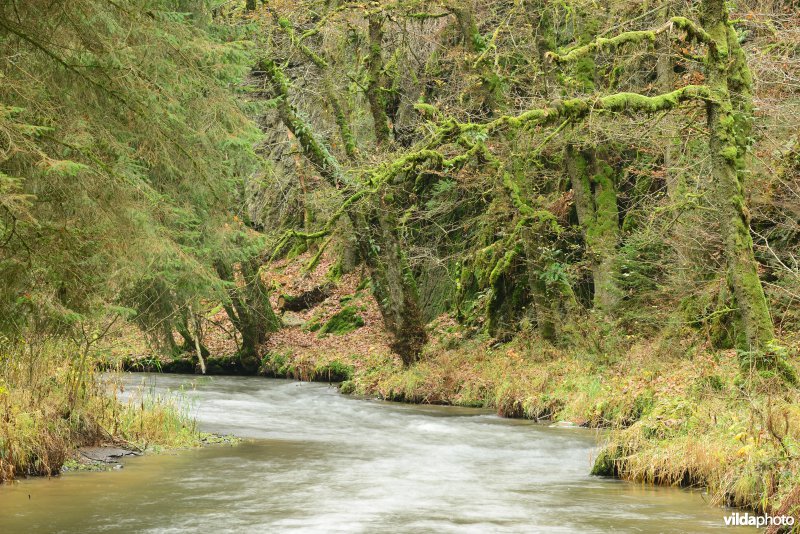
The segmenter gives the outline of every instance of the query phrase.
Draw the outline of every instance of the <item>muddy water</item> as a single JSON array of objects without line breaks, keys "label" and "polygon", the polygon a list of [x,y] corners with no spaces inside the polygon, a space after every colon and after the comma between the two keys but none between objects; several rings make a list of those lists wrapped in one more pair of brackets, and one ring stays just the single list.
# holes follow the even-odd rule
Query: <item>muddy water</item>
[{"label": "muddy water", "polygon": [[596,453],[596,435],[583,429],[550,428],[528,422],[501,419],[484,410],[393,404],[347,398],[326,385],[239,377],[204,379],[182,376],[129,375],[128,383],[145,381],[151,391],[186,389],[183,395],[204,430],[246,437],[245,443],[234,447],[221,446],[127,460],[123,470],[99,473],[71,473],[52,480],[28,480],[0,488],[0,532],[273,532],[277,531],[414,532],[674,532],[738,531],[724,526],[726,511],[706,505],[702,495],[674,489],[655,488],[587,476],[592,456]]}]

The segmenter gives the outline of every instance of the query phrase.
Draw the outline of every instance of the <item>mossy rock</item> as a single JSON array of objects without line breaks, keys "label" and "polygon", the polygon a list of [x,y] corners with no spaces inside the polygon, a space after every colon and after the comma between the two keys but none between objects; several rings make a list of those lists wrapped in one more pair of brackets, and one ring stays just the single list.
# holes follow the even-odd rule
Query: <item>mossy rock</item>
[{"label": "mossy rock", "polygon": [[286,377],[293,376],[296,369],[291,363],[290,354],[272,353],[262,360],[259,372],[264,376],[273,377]]},{"label": "mossy rock", "polygon": [[617,460],[619,457],[619,452],[616,446],[602,450],[595,461],[591,471],[591,475],[596,476],[615,477],[618,475],[617,464]]},{"label": "mossy rock", "polygon": [[363,318],[357,314],[357,310],[353,307],[345,307],[329,319],[319,330],[320,335],[327,334],[343,335],[362,327],[365,323]]},{"label": "mossy rock", "polygon": [[194,359],[189,357],[179,357],[162,363],[161,366],[160,371],[164,373],[169,373],[188,374],[194,372],[196,364]]},{"label": "mossy rock", "polygon": [[356,389],[355,383],[351,380],[346,380],[341,382],[339,386],[339,392],[343,394],[348,395],[355,393]]}]

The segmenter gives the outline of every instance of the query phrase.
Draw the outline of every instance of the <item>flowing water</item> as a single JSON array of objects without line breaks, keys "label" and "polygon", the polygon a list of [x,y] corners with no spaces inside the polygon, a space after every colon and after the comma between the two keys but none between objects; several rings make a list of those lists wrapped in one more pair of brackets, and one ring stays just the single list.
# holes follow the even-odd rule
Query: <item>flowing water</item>
[{"label": "flowing water", "polygon": [[202,430],[239,435],[246,441],[238,446],[217,446],[126,460],[123,469],[98,473],[68,473],[54,479],[34,479],[0,487],[0,533],[55,532],[258,532],[295,531],[388,532],[675,532],[738,531],[723,525],[728,511],[708,506],[700,493],[641,485],[588,476],[597,441],[596,433],[584,429],[548,427],[525,421],[502,419],[483,409],[404,405],[346,398],[327,385],[241,377],[198,378],[186,376],[128,375],[128,383],[145,381],[150,391],[163,392],[184,387],[183,402],[190,402]]}]

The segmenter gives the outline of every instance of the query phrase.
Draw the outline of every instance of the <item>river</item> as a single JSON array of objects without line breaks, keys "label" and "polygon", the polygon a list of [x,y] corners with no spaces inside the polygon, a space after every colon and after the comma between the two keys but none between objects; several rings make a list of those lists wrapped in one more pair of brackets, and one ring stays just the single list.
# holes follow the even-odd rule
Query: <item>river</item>
[{"label": "river", "polygon": [[247,377],[200,378],[175,375],[129,375],[124,378],[129,384],[145,382],[149,392],[184,391],[182,395],[204,431],[238,435],[246,440],[238,446],[217,446],[125,460],[124,469],[105,472],[75,472],[52,479],[31,479],[0,487],[0,533],[56,532],[79,533],[146,532],[150,533],[318,531],[331,532],[548,532],[677,532],[738,531],[723,525],[727,511],[707,505],[699,492],[648,486],[588,476],[597,445],[597,433],[584,429],[551,427],[526,421],[502,419],[483,409],[405,405],[344,397],[329,385]]}]

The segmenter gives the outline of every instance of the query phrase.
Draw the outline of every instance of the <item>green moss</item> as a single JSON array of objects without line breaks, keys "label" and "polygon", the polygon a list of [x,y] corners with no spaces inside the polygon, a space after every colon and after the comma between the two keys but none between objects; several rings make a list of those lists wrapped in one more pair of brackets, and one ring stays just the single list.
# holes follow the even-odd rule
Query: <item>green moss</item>
[{"label": "green moss", "polygon": [[[599,171],[593,176],[592,181],[595,185],[594,192],[595,216],[593,224],[587,226],[587,240],[592,242],[594,246],[609,245],[602,248],[613,248],[616,243],[616,234],[618,233],[619,219],[618,213],[616,187],[614,183],[614,170],[604,162],[599,162]],[[605,243],[610,239],[611,243]]]},{"label": "green moss", "polygon": [[365,325],[365,323],[362,317],[357,314],[357,309],[353,307],[347,306],[330,318],[319,330],[319,334],[329,334],[342,335],[353,331]]},{"label": "green moss", "polygon": [[595,461],[590,474],[594,476],[601,476],[612,477],[617,476],[617,461],[619,458],[619,452],[617,448],[607,447],[601,451]]},{"label": "green moss", "polygon": [[558,62],[578,62],[600,51],[612,51],[628,44],[635,44],[645,42],[650,43],[654,43],[656,39],[656,35],[654,31],[629,31],[610,38],[599,37],[585,45],[573,49],[564,54],[553,54],[549,57]]},{"label": "green moss", "polygon": [[773,377],[777,378],[792,386],[797,386],[800,382],[796,371],[793,366],[789,363],[788,351],[774,340],[767,343],[765,349],[745,351],[741,350],[738,352],[741,372],[745,377],[755,370],[759,372],[762,379],[769,379]]},{"label": "green moss", "polygon": [[520,250],[519,246],[514,248],[506,252],[501,259],[500,259],[492,270],[489,277],[489,284],[493,286],[497,284],[498,278],[508,270],[515,258],[519,257]]},{"label": "green moss", "polygon": [[728,145],[721,150],[720,155],[725,159],[734,162],[736,161],[739,152],[736,146]]},{"label": "green moss", "polygon": [[260,372],[268,376],[285,377],[289,377],[294,376],[296,369],[291,360],[291,354],[276,353],[272,353],[262,361]]},{"label": "green moss", "polygon": [[313,377],[316,380],[325,380],[333,382],[347,382],[352,380],[355,370],[353,366],[344,363],[337,359],[330,362],[326,362],[318,365],[314,368]]},{"label": "green moss", "polygon": [[356,386],[352,379],[344,381],[339,385],[339,392],[342,394],[349,395],[355,393],[356,389]]}]

